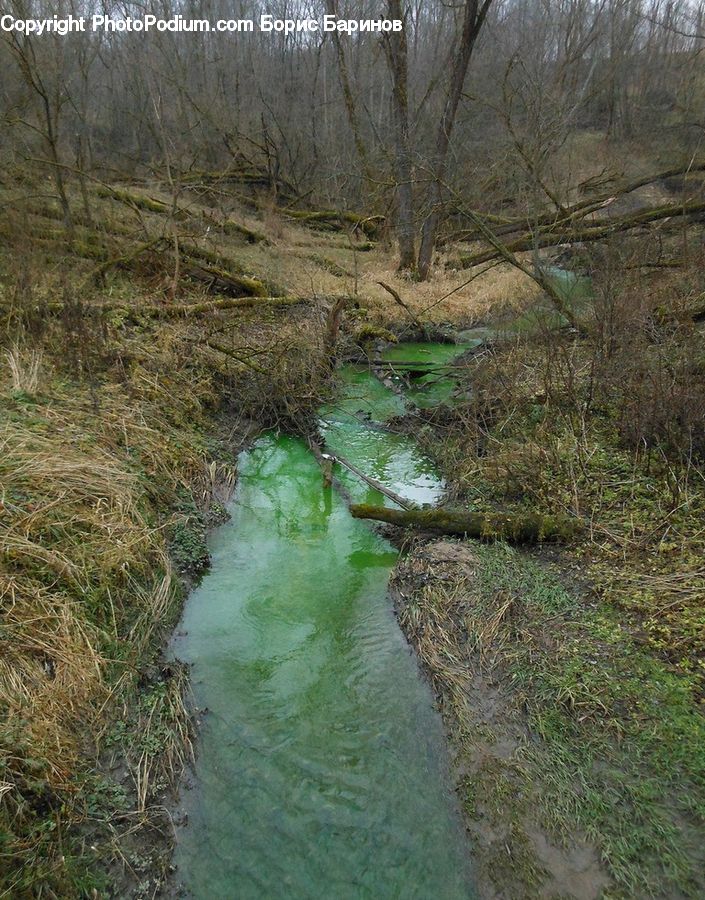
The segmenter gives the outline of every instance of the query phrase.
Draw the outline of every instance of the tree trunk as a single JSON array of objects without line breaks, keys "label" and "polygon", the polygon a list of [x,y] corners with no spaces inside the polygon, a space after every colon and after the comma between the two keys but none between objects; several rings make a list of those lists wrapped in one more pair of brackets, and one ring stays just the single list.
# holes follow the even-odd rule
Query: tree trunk
[{"label": "tree trunk", "polygon": [[[331,35],[337,56],[340,81],[348,119],[351,129],[356,150],[361,163],[364,180],[368,185],[372,185],[372,174],[366,146],[363,140],[355,100],[353,94],[343,45],[338,31],[334,30]],[[326,10],[328,14],[338,17],[335,0],[326,0]]]},{"label": "tree trunk", "polygon": [[428,191],[428,203],[429,211],[423,226],[417,269],[419,278],[426,281],[429,277],[436,237],[441,215],[442,197],[442,188],[445,178],[447,158],[452,130],[454,125],[467,71],[474,46],[491,4],[492,0],[483,0],[481,7],[479,0],[465,0],[463,28],[458,51],[455,55],[444,111],[437,133],[434,159],[432,165],[433,179]]},{"label": "tree trunk", "polygon": [[[405,29],[401,31],[385,34],[385,49],[392,80],[392,115],[394,126],[395,166],[397,213],[396,228],[400,254],[399,270],[414,270],[416,262],[415,247],[415,226],[410,138],[408,89],[408,56]],[[390,19],[403,19],[401,0],[388,0],[388,15]]]},{"label": "tree trunk", "polygon": [[402,527],[416,527],[445,534],[462,535],[483,540],[504,540],[514,543],[535,543],[541,541],[569,540],[577,532],[576,521],[561,517],[549,517],[530,513],[520,514],[480,513],[463,510],[441,509],[414,509],[400,510],[363,504],[350,506],[353,517],[380,521]]},{"label": "tree trunk", "polygon": [[343,314],[348,298],[344,297],[337,298],[327,315],[324,336],[323,356],[329,373],[331,373],[335,370],[337,363],[337,343]]}]

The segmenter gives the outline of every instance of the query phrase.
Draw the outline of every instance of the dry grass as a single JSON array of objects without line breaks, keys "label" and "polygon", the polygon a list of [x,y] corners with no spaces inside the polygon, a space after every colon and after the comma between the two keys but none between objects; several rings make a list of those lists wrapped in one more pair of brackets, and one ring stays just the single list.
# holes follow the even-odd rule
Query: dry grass
[{"label": "dry grass", "polygon": [[398,273],[394,256],[387,255],[366,260],[362,270],[361,288],[374,323],[386,326],[408,322],[408,316],[376,282],[382,280],[394,287],[420,320],[432,322],[446,322],[468,326],[485,320],[491,312],[499,307],[522,311],[539,293],[535,283],[516,269],[504,264],[484,270],[481,266],[477,270],[454,271],[445,267],[446,257],[440,256],[433,279],[428,282],[415,282]]},{"label": "dry grass", "polygon": [[[29,432],[19,423],[6,422],[0,431],[0,478],[3,515],[0,524],[0,604],[4,615],[0,635],[0,704],[9,718],[23,721],[36,753],[49,762],[52,771],[61,779],[69,772],[80,738],[76,723],[88,724],[101,711],[109,691],[108,670],[112,663],[127,668],[134,665],[154,629],[165,620],[176,595],[162,531],[154,526],[139,477],[126,469],[122,456],[103,448],[82,449],[69,432],[57,429],[56,417],[49,413],[42,423],[54,433]],[[145,439],[144,429],[122,418],[124,434],[132,433],[132,442]]]},{"label": "dry grass", "polygon": [[17,345],[4,352],[10,372],[12,389],[16,391],[22,391],[33,395],[39,386],[43,359],[43,354],[37,350],[24,350]]},{"label": "dry grass", "polygon": [[[84,814],[80,783],[95,738],[116,712],[115,702],[133,692],[142,659],[177,613],[179,592],[167,549],[165,513],[181,491],[203,496],[222,473],[205,465],[205,447],[195,428],[203,419],[203,404],[212,394],[212,387],[195,379],[175,388],[181,369],[172,356],[172,385],[162,383],[155,371],[175,349],[174,335],[166,334],[146,344],[141,362],[122,372],[122,382],[109,379],[91,384],[65,376],[39,379],[42,345],[33,353],[10,349],[0,370],[0,720],[0,871],[0,886],[15,896],[29,896],[41,889],[72,897],[70,853],[46,823],[59,822],[61,830]],[[52,346],[57,335],[43,334],[43,346]],[[146,789],[143,771],[139,789]]]}]

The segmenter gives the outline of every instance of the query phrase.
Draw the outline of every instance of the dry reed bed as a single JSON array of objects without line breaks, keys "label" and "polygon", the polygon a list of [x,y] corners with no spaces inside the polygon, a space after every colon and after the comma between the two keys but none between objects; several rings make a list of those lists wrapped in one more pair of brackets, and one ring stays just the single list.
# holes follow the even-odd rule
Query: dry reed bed
[{"label": "dry reed bed", "polygon": [[[158,515],[181,486],[204,490],[212,476],[204,464],[203,447],[185,431],[169,442],[170,419],[182,413],[175,397],[167,418],[153,398],[166,399],[138,369],[127,393],[113,386],[91,391],[77,383],[69,386],[41,371],[38,352],[10,349],[0,392],[4,412],[0,432],[0,775],[0,826],[8,835],[0,852],[10,872],[35,864],[38,879],[61,870],[60,846],[46,846],[46,835],[32,824],[35,816],[81,815],[71,800],[80,787],[75,778],[80,755],[88,752],[113,710],[111,704],[133,686],[142,657],[157,635],[173,620],[179,595],[165,539],[166,520]],[[144,798],[148,771],[151,760],[140,766],[140,797]],[[19,873],[14,882],[19,896],[25,888]]]}]

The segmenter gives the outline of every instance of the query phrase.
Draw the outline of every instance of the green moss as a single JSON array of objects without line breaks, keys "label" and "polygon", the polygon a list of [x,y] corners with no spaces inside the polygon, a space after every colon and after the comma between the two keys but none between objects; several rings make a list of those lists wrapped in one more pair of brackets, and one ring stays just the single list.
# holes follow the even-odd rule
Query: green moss
[{"label": "green moss", "polygon": [[181,503],[179,518],[169,529],[168,534],[170,556],[181,575],[200,576],[206,571],[210,564],[210,555],[207,544],[207,530],[203,515],[191,504],[190,510]]}]

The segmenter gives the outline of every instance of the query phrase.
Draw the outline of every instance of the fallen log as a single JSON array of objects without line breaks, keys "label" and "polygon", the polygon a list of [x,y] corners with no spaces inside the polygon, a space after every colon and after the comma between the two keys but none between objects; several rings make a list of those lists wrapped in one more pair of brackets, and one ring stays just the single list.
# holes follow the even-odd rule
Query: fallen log
[{"label": "fallen log", "polygon": [[[246,296],[189,304],[172,304],[127,305],[123,303],[107,303],[99,302],[82,304],[85,314],[94,314],[98,315],[108,312],[121,312],[125,318],[137,321],[144,319],[185,319],[204,316],[219,312],[236,311],[240,309],[267,308],[275,309],[309,305],[314,301],[309,297],[285,296],[278,297],[272,296]],[[50,314],[61,314],[66,308],[66,303],[60,300],[48,302],[42,309]],[[0,299],[0,309],[10,308],[11,304]]]},{"label": "fallen log", "polygon": [[260,242],[269,243],[267,236],[227,217],[220,217],[202,208],[194,209],[172,204],[137,192],[105,186],[101,186],[96,190],[99,196],[115,200],[132,207],[167,217],[173,216],[177,221],[183,222],[193,219],[200,218],[215,228],[227,234],[236,233],[241,235],[250,243],[256,243]]},{"label": "fallen log", "polygon": [[255,278],[230,272],[215,266],[185,257],[182,260],[182,270],[189,278],[204,283],[210,293],[226,294],[238,297],[243,294],[255,297],[266,297],[271,293],[263,282]]},{"label": "fallen log", "polygon": [[246,166],[233,166],[221,171],[191,170],[180,175],[179,180],[182,184],[201,186],[233,184],[246,184],[250,186],[269,188],[275,188],[278,195],[294,200],[298,197],[296,189],[286,180],[269,172],[266,168],[259,168],[252,163]]},{"label": "fallen log", "polygon": [[[505,219],[485,213],[479,214],[496,236],[503,236],[538,228],[553,231],[564,229],[608,206],[616,200],[644,186],[660,180],[680,175],[688,175],[699,174],[705,171],[705,162],[698,162],[682,167],[673,168],[636,179],[599,196],[594,196],[565,207],[562,214],[556,210],[548,211],[536,217],[520,217]],[[482,233],[476,226],[445,236],[444,243],[482,239]],[[464,209],[457,208],[456,212],[461,215],[465,215]]]},{"label": "fallen log", "polygon": [[[180,242],[179,247],[181,272],[191,279],[205,284],[209,292],[238,297],[243,295],[263,297],[284,294],[277,285],[268,284],[243,272],[241,266],[227,256],[193,244]],[[99,264],[92,274],[95,279],[101,280],[110,268],[135,268],[139,258],[150,252],[152,262],[174,253],[165,236],[147,235],[147,240],[134,245],[129,242],[131,233],[128,229],[112,228],[108,234],[94,227],[82,226],[82,230],[75,235],[72,245],[74,251],[85,258],[98,260]],[[41,224],[31,226],[31,237],[61,240],[65,237],[63,229]],[[48,218],[45,211],[36,215]],[[115,237],[113,245],[108,241]],[[0,226],[0,232],[6,230]]]},{"label": "fallen log", "polygon": [[306,253],[305,252],[289,254],[308,262],[313,263],[331,274],[335,277],[355,279],[355,273],[344,268],[334,261],[322,255]]},{"label": "fallen log", "polygon": [[97,267],[93,270],[91,278],[100,283],[108,270],[114,267],[121,268],[128,268],[138,257],[147,252],[154,249],[164,239],[161,237],[156,237],[138,245],[123,253],[116,256],[112,256],[106,259]]},{"label": "fallen log", "polygon": [[287,307],[305,305],[312,303],[311,297],[283,296],[279,297],[271,296],[246,296],[192,304],[137,306],[132,310],[136,315],[152,318],[183,318],[196,317],[215,312],[257,307]]},{"label": "fallen log", "polygon": [[347,211],[335,210],[299,210],[288,209],[279,211],[284,217],[293,219],[304,225],[325,230],[337,230],[346,225],[352,225],[354,229],[360,229],[368,238],[375,237],[380,226],[384,223],[385,216],[375,215],[368,216]]},{"label": "fallen log", "polygon": [[96,192],[100,197],[112,199],[132,207],[161,215],[170,215],[174,213],[176,218],[182,220],[187,217],[185,213],[161,200],[145,195],[106,185],[102,185],[96,188]]},{"label": "fallen log", "polygon": [[226,234],[236,233],[244,237],[250,243],[262,243],[269,244],[270,242],[265,234],[249,228],[241,223],[229,218],[221,218],[201,208],[200,213],[201,218]]},{"label": "fallen log", "polygon": [[[505,249],[512,254],[564,244],[594,242],[606,239],[612,235],[648,225],[652,223],[668,219],[679,220],[691,216],[705,213],[705,202],[697,200],[681,204],[669,204],[651,208],[595,224],[562,228],[553,228],[539,229],[537,233],[527,233],[507,244]],[[469,268],[501,258],[503,254],[495,245],[490,249],[467,255],[463,255],[452,265],[457,268]]]},{"label": "fallen log", "polygon": [[578,530],[575,521],[564,517],[554,517],[528,513],[509,514],[503,513],[481,513],[455,509],[416,509],[398,510],[365,504],[355,504],[350,507],[353,517],[380,521],[400,527],[413,527],[446,534],[467,536],[485,541],[503,540],[518,544],[569,540]]},{"label": "fallen log", "polygon": [[[183,244],[180,248],[180,268],[183,275],[192,280],[204,284],[209,293],[220,294],[238,298],[243,296],[266,297],[278,292],[258,279],[207,262],[206,252]],[[127,247],[122,253],[106,257],[107,249],[100,247],[90,254],[93,258],[104,260],[94,273],[94,277],[101,278],[110,267],[129,268],[134,265],[139,257],[149,252],[154,266],[157,259],[162,260],[171,257],[172,249],[163,237],[155,237],[135,248]],[[166,264],[162,262],[159,268],[164,268]],[[81,255],[87,255],[85,251]]]}]

